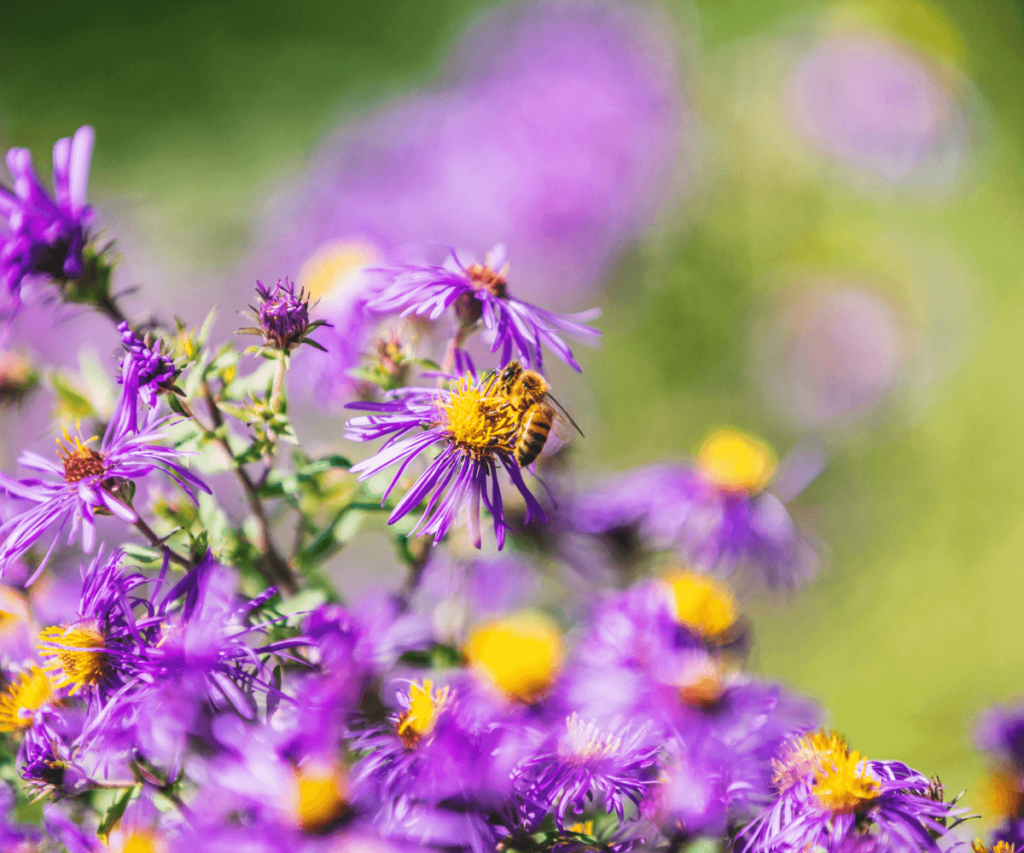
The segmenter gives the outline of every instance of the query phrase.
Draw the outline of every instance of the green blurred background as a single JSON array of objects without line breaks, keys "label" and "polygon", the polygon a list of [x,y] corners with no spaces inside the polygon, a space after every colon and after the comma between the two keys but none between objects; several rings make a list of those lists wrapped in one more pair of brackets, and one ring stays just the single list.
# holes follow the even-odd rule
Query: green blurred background
[{"label": "green blurred background", "polygon": [[[864,283],[888,297],[928,352],[927,364],[888,405],[868,418],[826,432],[830,466],[797,502],[793,512],[828,544],[823,577],[793,600],[754,603],[755,666],[820,699],[855,746],[874,758],[897,758],[942,777],[950,789],[978,788],[985,762],[970,747],[969,722],[987,704],[1024,694],[1024,476],[1024,367],[1022,363],[1024,232],[1024,24],[1017,4],[996,0],[828,5],[781,0],[666,1],[661,9],[675,25],[681,83],[704,130],[703,163],[711,165],[655,229],[620,257],[603,292],[604,348],[583,354],[600,428],[580,448],[582,464],[604,471],[692,452],[711,427],[728,422],[770,438],[783,454],[802,434],[773,411],[758,383],[752,334],[800,276]],[[448,50],[483,4],[467,1],[174,3],[125,5],[34,2],[0,3],[0,132],[5,143],[29,146],[44,164],[53,140],[88,122],[98,130],[90,197],[120,210],[153,257],[190,276],[231,268],[249,248],[252,218],[272,185],[303,165],[321,137],[345,117],[434,80]],[[850,13],[866,17],[955,70],[970,128],[970,154],[956,186],[939,195],[866,187],[821,161],[799,161],[779,119],[764,118],[789,61],[783,47]]]}]

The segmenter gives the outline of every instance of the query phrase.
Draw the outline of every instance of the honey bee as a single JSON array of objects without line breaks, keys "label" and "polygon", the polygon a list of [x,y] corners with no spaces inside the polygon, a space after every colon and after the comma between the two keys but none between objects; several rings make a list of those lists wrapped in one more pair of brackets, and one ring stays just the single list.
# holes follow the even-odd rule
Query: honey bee
[{"label": "honey bee", "polygon": [[542,451],[551,431],[564,440],[571,434],[565,424],[566,420],[582,436],[582,432],[565,410],[549,393],[550,385],[540,373],[524,369],[518,361],[510,361],[498,376],[498,389],[509,405],[518,413],[520,418],[513,445],[514,454],[520,467],[526,467],[534,462]]}]

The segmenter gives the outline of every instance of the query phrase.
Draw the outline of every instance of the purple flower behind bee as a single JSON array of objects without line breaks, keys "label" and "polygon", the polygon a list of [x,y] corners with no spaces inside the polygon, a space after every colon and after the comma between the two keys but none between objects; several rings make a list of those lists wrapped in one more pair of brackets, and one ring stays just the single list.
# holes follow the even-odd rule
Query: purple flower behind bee
[{"label": "purple flower behind bee", "polygon": [[483,263],[473,262],[465,266],[454,252],[449,263],[444,266],[410,265],[379,270],[391,276],[391,283],[368,301],[367,307],[374,312],[420,316],[435,321],[450,307],[457,325],[453,365],[458,373],[475,370],[468,354],[460,345],[481,323],[493,336],[491,352],[501,351],[498,367],[503,367],[514,358],[520,359],[527,368],[541,369],[543,365],[543,346],[547,346],[562,360],[579,372],[580,367],[561,334],[567,334],[589,344],[596,344],[601,332],[583,323],[601,314],[598,309],[574,315],[560,315],[514,298],[508,290],[508,268],[503,245],[489,251]]},{"label": "purple flower behind bee", "polygon": [[0,233],[0,277],[12,311],[21,305],[21,285],[27,277],[43,277],[56,280],[73,278],[81,274],[83,267],[83,250],[87,240],[87,229],[92,220],[92,210],[86,203],[86,191],[94,139],[93,128],[83,125],[72,137],[59,139],[53,150],[53,196],[46,190],[34,168],[30,152],[23,148],[12,148],[7,155],[7,165],[13,179],[13,188],[0,187],[0,219],[6,219],[7,231]]}]

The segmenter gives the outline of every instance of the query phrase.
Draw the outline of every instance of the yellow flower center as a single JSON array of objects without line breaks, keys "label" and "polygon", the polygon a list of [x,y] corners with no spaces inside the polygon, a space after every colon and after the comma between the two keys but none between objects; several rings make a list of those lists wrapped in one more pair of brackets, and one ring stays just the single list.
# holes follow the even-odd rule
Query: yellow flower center
[{"label": "yellow flower center", "polygon": [[594,827],[594,823],[591,819],[590,821],[580,822],[570,824],[565,826],[566,832],[593,836]]},{"label": "yellow flower center", "polygon": [[689,571],[682,571],[668,576],[662,581],[670,593],[678,621],[706,639],[713,640],[720,638],[735,624],[738,614],[736,603],[728,587],[724,584],[704,575]]},{"label": "yellow flower center", "polygon": [[34,713],[52,700],[54,693],[54,686],[48,674],[38,667],[33,667],[28,671],[21,673],[17,680],[10,683],[0,696],[0,732],[11,732],[30,727]]},{"label": "yellow flower center", "polygon": [[29,622],[31,618],[28,603],[24,595],[19,589],[0,583],[0,635],[8,634],[24,623]]},{"label": "yellow flower center", "polygon": [[849,750],[844,738],[836,732],[828,733],[819,731],[797,739],[784,760],[775,764],[774,784],[781,790],[813,774],[812,790],[822,807],[834,813],[850,813],[862,810],[877,798],[881,791],[880,783],[871,776],[859,752]]},{"label": "yellow flower center", "polygon": [[440,404],[442,420],[449,432],[452,441],[477,458],[490,457],[497,452],[511,452],[519,425],[520,414],[502,397],[488,393],[496,386],[493,381],[482,388],[477,388],[472,377],[468,375],[456,384],[447,401]]},{"label": "yellow flower center", "polygon": [[439,712],[448,699],[449,690],[447,686],[434,692],[432,680],[425,679],[421,685],[415,683],[411,684],[409,692],[409,706],[399,719],[398,732],[406,746],[412,748],[425,735],[432,731]]},{"label": "yellow flower center", "polygon": [[970,844],[974,853],[1016,853],[1016,848],[1014,844],[1003,841],[998,842],[992,847],[987,847],[981,839],[977,839]]},{"label": "yellow flower center", "polygon": [[72,686],[71,695],[77,693],[82,687],[95,685],[102,680],[107,673],[109,658],[105,650],[105,638],[94,622],[84,622],[62,628],[57,625],[43,630],[37,647],[42,657],[56,657],[45,669],[59,674],[56,687]]},{"label": "yellow flower center", "polygon": [[[65,481],[70,484],[80,481],[86,477],[103,474],[105,470],[104,456],[87,446],[88,442],[95,440],[95,436],[84,443],[79,435],[72,437],[65,426],[63,430],[63,438],[57,438],[58,448],[57,452],[63,463]],[[80,424],[76,423],[76,429],[80,429]]]},{"label": "yellow flower center", "polygon": [[474,629],[467,640],[464,649],[467,659],[509,698],[529,702],[537,700],[552,683],[561,663],[562,653],[561,633],[548,617],[536,612],[524,612],[519,614],[483,624]]},{"label": "yellow flower center", "polygon": [[294,815],[298,824],[306,831],[316,831],[327,827],[343,814],[347,807],[347,786],[345,774],[340,766],[316,766],[307,768],[300,768],[295,777]]},{"label": "yellow flower center", "polygon": [[508,263],[500,270],[496,271],[485,265],[475,263],[466,268],[474,288],[487,290],[499,298],[507,298],[507,276],[509,268]]},{"label": "yellow flower center", "polygon": [[764,443],[733,429],[722,429],[712,434],[701,447],[697,459],[698,468],[713,485],[726,492],[754,494],[765,488],[773,477],[777,464],[774,452]]},{"label": "yellow flower center", "polygon": [[1021,780],[1018,774],[1009,769],[1000,769],[991,774],[986,781],[983,788],[983,797],[986,807],[986,814],[991,816],[1016,818],[1024,807],[1024,793],[1021,789]]},{"label": "yellow flower center", "polygon": [[337,240],[326,244],[316,250],[302,266],[298,276],[298,283],[309,295],[312,302],[336,291],[342,291],[355,274],[364,268],[378,261],[378,255],[371,246],[354,241]]},{"label": "yellow flower center", "polygon": [[120,853],[161,853],[165,849],[162,841],[150,832],[137,830],[132,832],[124,840],[120,849]]}]

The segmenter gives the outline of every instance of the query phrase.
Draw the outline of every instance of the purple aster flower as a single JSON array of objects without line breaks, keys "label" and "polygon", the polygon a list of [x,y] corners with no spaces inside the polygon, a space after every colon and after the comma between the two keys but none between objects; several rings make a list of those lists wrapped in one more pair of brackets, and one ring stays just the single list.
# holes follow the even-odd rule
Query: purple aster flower
[{"label": "purple aster flower", "polygon": [[304,343],[325,352],[324,348],[308,336],[320,326],[333,326],[324,320],[309,321],[309,299],[302,288],[295,293],[295,283],[286,278],[279,281],[272,287],[268,287],[258,280],[256,288],[260,299],[259,307],[250,306],[258,327],[242,329],[238,334],[255,334],[264,338],[264,347],[276,349],[287,353]]},{"label": "purple aster flower", "polygon": [[734,430],[720,430],[709,437],[700,450],[695,465],[668,463],[637,469],[576,497],[569,511],[569,525],[578,532],[604,536],[616,547],[639,544],[653,550],[671,549],[696,567],[727,576],[741,568],[771,588],[798,586],[815,574],[818,559],[808,538],[798,530],[779,496],[791,497],[805,486],[822,467],[820,453],[794,454],[778,477],[775,458],[768,446]]},{"label": "purple aster flower", "polygon": [[774,782],[779,797],[741,833],[740,850],[756,853],[791,853],[820,847],[830,852],[862,834],[875,834],[889,848],[939,852],[938,840],[948,833],[947,821],[967,811],[942,801],[931,781],[901,762],[864,760],[858,752],[849,750],[841,735],[819,731],[794,740],[775,766]]},{"label": "purple aster flower", "polygon": [[140,338],[132,331],[128,323],[124,322],[118,325],[125,353],[121,362],[118,382],[126,387],[126,396],[130,399],[136,394],[151,408],[156,406],[158,397],[162,391],[173,388],[178,372],[170,356],[162,352],[163,341],[150,342],[148,336]]},{"label": "purple aster flower", "polygon": [[409,388],[396,393],[382,403],[352,403],[348,407],[377,413],[348,420],[344,435],[353,442],[389,438],[378,453],[352,467],[362,481],[398,463],[398,471],[382,497],[385,502],[413,460],[429,449],[439,445],[439,451],[416,482],[397,503],[388,519],[391,525],[427,500],[426,508],[410,535],[433,534],[435,544],[443,538],[464,509],[470,538],[476,548],[481,548],[480,503],[492,514],[498,549],[503,547],[507,527],[498,479],[499,464],[526,502],[526,523],[535,518],[546,522],[545,512],[525,484],[514,452],[515,438],[519,430],[519,416],[498,393],[494,376],[476,381],[469,375],[449,388]]},{"label": "purple aster flower", "polygon": [[396,248],[435,240],[482,253],[499,239],[507,239],[523,278],[520,295],[537,298],[544,293],[565,304],[572,295],[592,288],[612,255],[650,224],[662,201],[670,194],[681,129],[685,124],[672,47],[664,42],[670,28],[658,26],[627,5],[585,2],[571,4],[521,3],[485,16],[465,34],[449,63],[441,87],[417,93],[327,140],[293,192],[284,197],[265,229],[264,261],[294,270],[332,244],[370,244],[391,255]]},{"label": "purple aster flower", "polygon": [[582,323],[600,315],[599,308],[572,316],[555,314],[510,296],[507,277],[509,269],[503,245],[489,251],[484,262],[464,265],[453,251],[450,263],[444,266],[406,266],[385,270],[392,278],[392,283],[367,303],[369,309],[376,312],[423,316],[435,321],[450,307],[458,324],[451,355],[456,372],[473,371],[472,361],[462,346],[467,336],[481,324],[494,335],[490,352],[501,351],[498,367],[503,367],[514,358],[520,358],[526,367],[541,369],[543,365],[542,344],[577,371],[582,370],[561,335],[566,334],[593,345],[599,338],[601,332]]},{"label": "purple aster flower", "polygon": [[32,853],[43,835],[37,826],[23,825],[16,822],[14,812],[16,804],[16,797],[9,783],[3,781],[0,785],[0,848],[9,853]]},{"label": "purple aster flower", "polygon": [[72,137],[58,140],[53,149],[53,197],[43,185],[33,166],[30,152],[20,147],[7,152],[7,165],[13,179],[13,189],[0,186],[0,217],[6,220],[7,231],[0,233],[0,278],[13,308],[19,307],[21,285],[26,277],[46,277],[56,281],[78,277],[83,269],[82,253],[87,240],[87,229],[92,220],[92,210],[86,203],[86,191],[94,139],[93,128],[83,125]]},{"label": "purple aster flower", "polygon": [[522,758],[523,734],[521,723],[479,689],[475,680],[465,673],[450,679],[446,686],[435,686],[431,680],[399,684],[396,697],[399,709],[381,722],[367,725],[353,743],[354,748],[367,753],[353,767],[353,801],[372,808],[374,825],[388,838],[433,846],[467,848],[477,851],[493,850],[497,840],[495,822],[510,824],[514,816],[507,808],[512,796],[511,769]]},{"label": "purple aster flower", "polygon": [[1017,849],[1024,849],[1024,705],[1017,704],[1008,706],[995,706],[982,713],[975,726],[975,742],[978,748],[988,753],[995,763],[988,780],[989,813],[1003,819],[1002,824],[993,832],[992,841],[1016,845]]},{"label": "purple aster flower", "polygon": [[537,752],[516,767],[513,777],[521,804],[521,811],[528,828],[535,830],[548,812],[554,813],[557,827],[564,831],[567,809],[579,816],[599,794],[604,809],[614,811],[620,822],[624,821],[624,805],[627,800],[637,806],[657,780],[659,744],[652,742],[650,725],[633,727],[620,721],[609,724],[584,721],[574,712],[563,724],[554,730]]},{"label": "purple aster flower", "polygon": [[130,385],[126,385],[114,414],[97,449],[64,430],[64,443],[58,440],[59,464],[30,451],[23,452],[19,460],[24,467],[41,472],[47,477],[16,480],[0,473],[0,487],[12,497],[32,502],[31,507],[0,526],[0,570],[22,555],[37,542],[47,529],[56,525],[58,530],[48,551],[27,584],[31,583],[44,569],[58,539],[70,520],[72,541],[81,527],[83,550],[91,554],[95,540],[95,515],[111,514],[133,525],[139,517],[129,503],[130,484],[157,470],[171,478],[197,503],[194,489],[210,492],[209,488],[180,464],[182,452],[157,444],[173,417],[159,417],[155,409],[151,409],[144,423],[137,429],[133,428],[136,406]]}]

